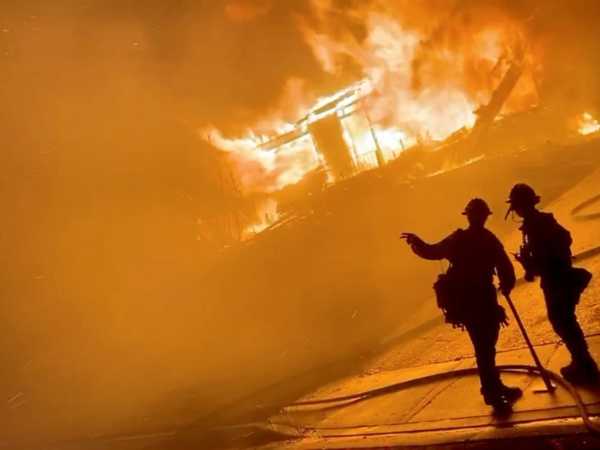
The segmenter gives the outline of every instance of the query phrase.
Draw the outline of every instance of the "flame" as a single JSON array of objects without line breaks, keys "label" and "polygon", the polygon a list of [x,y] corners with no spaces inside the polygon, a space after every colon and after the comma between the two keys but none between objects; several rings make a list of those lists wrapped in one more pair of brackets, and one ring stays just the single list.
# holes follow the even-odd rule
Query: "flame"
[{"label": "flame", "polygon": [[582,135],[588,135],[600,131],[600,124],[590,113],[584,112],[578,121],[578,132]]},{"label": "flame", "polygon": [[[312,46],[316,58],[321,61],[324,70],[329,70],[340,55],[350,56],[361,65],[371,84],[372,95],[365,102],[374,123],[384,129],[392,128],[408,137],[414,142],[419,136],[441,141],[459,129],[472,127],[476,120],[475,112],[481,105],[486,103],[508,67],[513,45],[519,38],[516,25],[509,22],[485,24],[475,29],[468,40],[453,46],[448,43],[423,45],[430,37],[421,30],[407,27],[401,18],[377,10],[367,12],[365,22],[367,36],[359,48],[353,39],[345,44],[323,39],[323,31],[303,22],[307,42]],[[532,83],[519,83],[518,101],[510,99],[511,112],[531,107],[533,99],[538,98]],[[321,5],[328,2],[314,0],[312,4]]]},{"label": "flame", "polygon": [[251,128],[240,137],[227,137],[218,129],[209,126],[201,131],[201,137],[216,147],[228,153],[241,187],[243,194],[271,193],[291,184],[297,183],[309,172],[319,166],[319,157],[309,136],[304,136],[276,149],[267,149],[260,147],[275,136],[295,130],[296,126],[292,121],[309,112],[315,100],[314,95],[307,89],[304,81],[293,77],[285,83],[280,100],[267,114],[253,121]]},{"label": "flame", "polygon": [[277,209],[278,205],[276,201],[272,198],[267,198],[262,204],[258,205],[257,214],[259,219],[258,221],[247,226],[242,234],[242,240],[246,240],[265,230],[279,219],[280,215]]},{"label": "flame", "polygon": [[277,149],[267,150],[259,148],[260,144],[268,141],[267,136],[258,136],[250,133],[246,138],[226,139],[219,130],[213,129],[207,133],[207,140],[218,148],[231,154],[234,168],[244,194],[261,193],[272,193],[288,185],[299,182],[308,172],[316,168],[320,163],[318,155],[309,136],[305,136],[282,146]]},{"label": "flame", "polygon": [[450,161],[445,161],[441,169],[437,171],[431,173],[426,176],[430,177],[434,177],[438,175],[446,173],[456,169],[461,168],[479,161],[485,157],[481,155],[470,159],[464,162],[459,162],[461,163]]},{"label": "flame", "polygon": [[[340,11],[334,8],[335,0],[310,0],[311,15],[297,20],[301,33],[325,72],[337,74],[342,72],[349,60],[360,67],[362,73],[358,82],[331,95],[316,98],[305,90],[297,80],[288,86],[276,108],[252,127],[243,138],[228,139],[215,129],[211,134],[211,142],[232,155],[244,192],[272,192],[294,183],[321,164],[320,157],[308,132],[307,124],[329,114],[338,114],[344,129],[344,135],[357,171],[366,170],[397,157],[402,151],[420,142],[444,140],[457,131],[472,128],[477,120],[476,111],[488,102],[514,59],[516,44],[523,44],[523,24],[501,11],[474,1],[469,19],[457,19],[451,2],[434,2],[431,9],[424,8],[421,3],[402,0],[374,0],[370,2],[350,2],[353,6]],[[522,61],[523,75],[502,109],[503,114],[525,110],[535,105],[537,98],[532,67],[537,67],[527,47]],[[274,131],[278,133],[294,132],[302,137],[277,149],[267,150],[263,145],[271,139]],[[350,29],[357,26],[364,28],[364,37],[358,40]],[[323,106],[334,104],[333,108],[323,112]]]}]

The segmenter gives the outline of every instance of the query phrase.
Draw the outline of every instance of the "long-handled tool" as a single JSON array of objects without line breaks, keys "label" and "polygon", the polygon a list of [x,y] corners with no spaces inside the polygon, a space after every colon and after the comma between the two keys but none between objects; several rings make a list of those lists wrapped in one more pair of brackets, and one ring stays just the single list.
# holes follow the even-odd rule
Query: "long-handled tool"
[{"label": "long-handled tool", "polygon": [[552,384],[549,376],[542,364],[528,335],[517,311],[509,295],[504,295],[509,306],[524,338],[533,358],[536,365],[540,373],[542,379],[546,387],[546,391],[535,391],[538,392],[545,392],[552,393],[555,391],[556,387]]}]

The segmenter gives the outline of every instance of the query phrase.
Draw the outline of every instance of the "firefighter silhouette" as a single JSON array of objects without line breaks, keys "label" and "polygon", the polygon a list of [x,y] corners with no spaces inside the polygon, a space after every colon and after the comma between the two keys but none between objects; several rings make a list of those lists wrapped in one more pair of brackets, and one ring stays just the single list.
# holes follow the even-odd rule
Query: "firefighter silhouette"
[{"label": "firefighter silhouette", "polygon": [[530,186],[521,183],[515,185],[509,193],[507,217],[512,210],[524,220],[520,229],[523,235],[523,242],[516,258],[524,267],[526,281],[532,281],[539,276],[541,281],[540,285],[544,296],[549,320],[556,334],[562,339],[570,353],[572,358],[571,363],[561,369],[561,373],[566,380],[574,384],[583,384],[596,383],[600,379],[597,365],[590,354],[584,334],[578,322],[575,312],[581,294],[587,286],[592,275],[584,269],[573,267],[571,248],[572,240],[570,232],[559,224],[552,214],[539,211],[536,207],[541,199]]},{"label": "firefighter silhouette", "polygon": [[467,217],[469,224],[468,229],[459,229],[437,244],[428,244],[413,233],[405,233],[401,235],[411,247],[414,253],[424,259],[433,260],[447,259],[450,265],[446,274],[440,276],[435,286],[439,306],[444,310],[446,321],[467,330],[473,345],[481,384],[481,393],[485,403],[492,406],[496,414],[507,414],[512,412],[511,404],[523,394],[519,388],[506,386],[502,382],[496,364],[496,346],[501,326],[507,324],[507,318],[503,308],[498,304],[497,291],[494,282],[494,274],[498,275],[501,291],[508,296],[515,285],[515,275],[514,268],[503,246],[497,237],[485,227],[488,218],[492,213],[486,202],[476,197],[468,203],[463,213]]}]

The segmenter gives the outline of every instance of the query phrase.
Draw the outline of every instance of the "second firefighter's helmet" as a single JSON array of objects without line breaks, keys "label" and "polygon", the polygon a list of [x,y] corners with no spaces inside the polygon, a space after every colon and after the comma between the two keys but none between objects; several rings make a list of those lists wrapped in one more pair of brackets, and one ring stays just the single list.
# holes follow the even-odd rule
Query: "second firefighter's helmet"
[{"label": "second firefighter's helmet", "polygon": [[524,183],[521,183],[514,185],[509,194],[508,202],[514,210],[514,207],[524,206],[524,207],[537,205],[540,201],[540,196],[536,194],[532,187]]}]

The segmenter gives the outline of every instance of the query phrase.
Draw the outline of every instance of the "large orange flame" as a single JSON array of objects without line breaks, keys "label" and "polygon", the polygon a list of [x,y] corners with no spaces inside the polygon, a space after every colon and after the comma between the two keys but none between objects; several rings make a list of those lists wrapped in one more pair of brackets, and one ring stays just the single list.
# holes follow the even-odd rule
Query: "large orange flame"
[{"label": "large orange flame", "polygon": [[[280,133],[306,126],[281,121],[284,112],[296,111],[292,120],[317,120],[317,108],[337,98],[348,98],[347,109],[360,111],[356,114],[340,114],[346,139],[358,170],[374,167],[381,162],[367,159],[378,148],[386,161],[397,157],[402,151],[418,142],[444,139],[460,129],[471,128],[477,120],[476,111],[487,102],[507,71],[514,57],[513,51],[519,45],[523,48],[522,24],[501,11],[479,5],[477,11],[457,17],[453,2],[429,2],[436,7],[426,11],[415,2],[402,0],[350,2],[354,7],[342,11],[335,9],[333,0],[310,0],[312,11],[311,19],[299,18],[298,22],[301,32],[324,71],[335,73],[341,72],[349,61],[361,68],[363,78],[356,84],[331,96],[315,99],[308,95],[284,96],[275,113],[265,118],[243,138],[227,139],[215,129],[211,135],[212,143],[230,154],[235,161],[244,190],[254,192],[271,192],[296,182],[321,163],[309,134],[274,151],[260,146],[270,138],[255,131],[268,129]],[[526,46],[523,74],[513,92],[504,105],[503,114],[532,108],[538,99],[530,68],[534,65]],[[359,40],[351,29],[360,26],[365,34]]]}]

